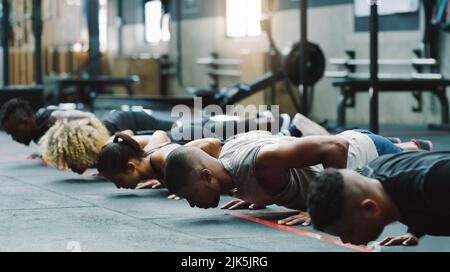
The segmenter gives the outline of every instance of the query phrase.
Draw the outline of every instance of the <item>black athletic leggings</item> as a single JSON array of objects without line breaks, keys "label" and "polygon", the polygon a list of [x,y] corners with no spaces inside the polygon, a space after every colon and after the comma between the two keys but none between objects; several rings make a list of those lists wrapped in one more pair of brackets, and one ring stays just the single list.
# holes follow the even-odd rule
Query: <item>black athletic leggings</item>
[{"label": "black athletic leggings", "polygon": [[[174,143],[184,144],[193,140],[201,139],[206,138],[214,138],[219,139],[223,142],[229,138],[241,133],[244,133],[255,130],[259,130],[272,131],[272,124],[268,123],[263,126],[259,126],[256,119],[246,119],[248,120],[235,121],[213,122],[208,121],[210,120],[205,120],[202,125],[189,124],[168,132],[169,136]],[[187,137],[180,140],[179,137],[180,134]],[[282,123],[280,119],[278,129],[279,130]]]},{"label": "black athletic leggings", "polygon": [[[109,131],[111,135],[126,130],[131,130],[138,135],[150,135],[158,130],[167,131],[173,142],[183,144],[194,140],[206,138],[216,138],[223,141],[237,134],[248,132],[254,130],[263,130],[272,131],[272,124],[268,123],[263,126],[259,126],[256,119],[250,119],[235,121],[213,122],[208,118],[204,118],[201,123],[182,124],[181,126],[176,126],[176,121],[159,118],[145,112],[133,112],[115,111],[106,115],[102,120],[104,124]],[[280,116],[278,130],[282,124],[282,120]]]}]

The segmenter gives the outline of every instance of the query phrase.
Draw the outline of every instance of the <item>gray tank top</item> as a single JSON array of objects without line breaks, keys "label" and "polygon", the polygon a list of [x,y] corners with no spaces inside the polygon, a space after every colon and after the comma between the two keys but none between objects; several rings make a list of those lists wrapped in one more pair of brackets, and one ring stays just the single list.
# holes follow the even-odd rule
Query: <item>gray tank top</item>
[{"label": "gray tank top", "polygon": [[270,205],[274,204],[297,210],[306,210],[306,194],[309,182],[323,170],[323,166],[320,165],[296,169],[290,169],[288,176],[288,184],[284,190],[278,195],[271,195],[265,192],[259,184],[256,174],[256,158],[259,152],[264,145],[281,144],[286,144],[298,140],[298,138],[273,135],[269,132],[261,131],[255,131],[238,135],[228,140],[223,147],[221,154],[219,158],[225,168],[230,174],[238,187],[233,192],[234,196],[247,202],[262,205]]}]

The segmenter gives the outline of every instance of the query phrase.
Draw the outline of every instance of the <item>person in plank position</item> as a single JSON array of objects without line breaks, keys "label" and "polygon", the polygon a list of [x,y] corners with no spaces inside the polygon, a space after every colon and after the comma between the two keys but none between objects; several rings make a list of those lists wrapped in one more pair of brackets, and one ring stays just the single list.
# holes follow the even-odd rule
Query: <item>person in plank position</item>
[{"label": "person in plank position", "polygon": [[181,147],[170,153],[166,160],[166,180],[169,191],[188,201],[192,207],[213,208],[218,206],[221,194],[229,194],[248,203],[263,206],[274,204],[301,211],[297,216],[289,218],[288,223],[308,225],[310,221],[309,216],[306,212],[306,195],[308,191],[310,181],[326,168],[332,167],[339,168],[359,169],[380,155],[404,152],[404,150],[382,137],[368,132],[347,131],[336,136],[316,136],[297,138],[275,135],[260,131],[238,135],[226,142],[221,151],[219,158],[214,158],[197,148],[187,147]]},{"label": "person in plank position", "polygon": [[398,154],[380,157],[363,168],[360,174],[351,170],[342,170],[330,169],[320,174],[310,187],[308,199],[308,204],[313,224],[315,228],[340,237],[344,243],[351,243],[357,245],[365,245],[377,239],[381,234],[385,226],[398,221],[408,226],[408,234],[397,237],[389,237],[381,241],[380,245],[387,246],[401,245],[406,246],[417,245],[420,237],[427,235],[450,236],[450,181],[448,177],[450,173],[450,152],[407,152]]}]

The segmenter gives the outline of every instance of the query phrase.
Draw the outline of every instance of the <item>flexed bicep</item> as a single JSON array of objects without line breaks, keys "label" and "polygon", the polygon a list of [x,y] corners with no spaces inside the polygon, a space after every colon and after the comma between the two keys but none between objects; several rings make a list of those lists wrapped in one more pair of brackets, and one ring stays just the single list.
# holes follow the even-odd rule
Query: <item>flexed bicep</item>
[{"label": "flexed bicep", "polygon": [[345,140],[339,137],[331,136],[312,136],[296,140],[290,143],[271,145],[263,148],[258,155],[257,164],[260,168],[278,168],[281,172],[291,168],[302,168],[321,164],[325,167],[342,168],[346,168],[348,152],[348,147],[349,143]]}]

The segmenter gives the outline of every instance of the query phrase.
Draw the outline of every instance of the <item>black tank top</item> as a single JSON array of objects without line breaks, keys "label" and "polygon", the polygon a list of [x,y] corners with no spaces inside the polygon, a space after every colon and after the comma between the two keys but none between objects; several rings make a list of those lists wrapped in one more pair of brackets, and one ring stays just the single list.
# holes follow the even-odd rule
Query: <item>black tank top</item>
[{"label": "black tank top", "polygon": [[163,148],[167,146],[175,144],[176,143],[166,143],[151,150],[145,153],[150,157],[149,163],[155,174],[158,178],[160,180],[164,180],[165,177],[163,169],[161,169],[158,167],[156,167],[152,160],[152,156],[158,151]]},{"label": "black tank top", "polygon": [[411,232],[419,236],[424,234],[439,235],[450,235],[450,152],[405,152],[405,153],[383,156],[375,160],[363,169],[361,174],[370,178],[379,180],[386,191],[391,197],[399,209],[402,217],[400,221],[409,227]]},{"label": "black tank top", "polygon": [[36,143],[38,143],[40,139],[50,128],[49,120],[51,116],[52,113],[58,109],[57,107],[50,106],[46,108],[42,108],[37,111],[34,116],[35,121],[38,131],[37,136],[32,140]]}]

